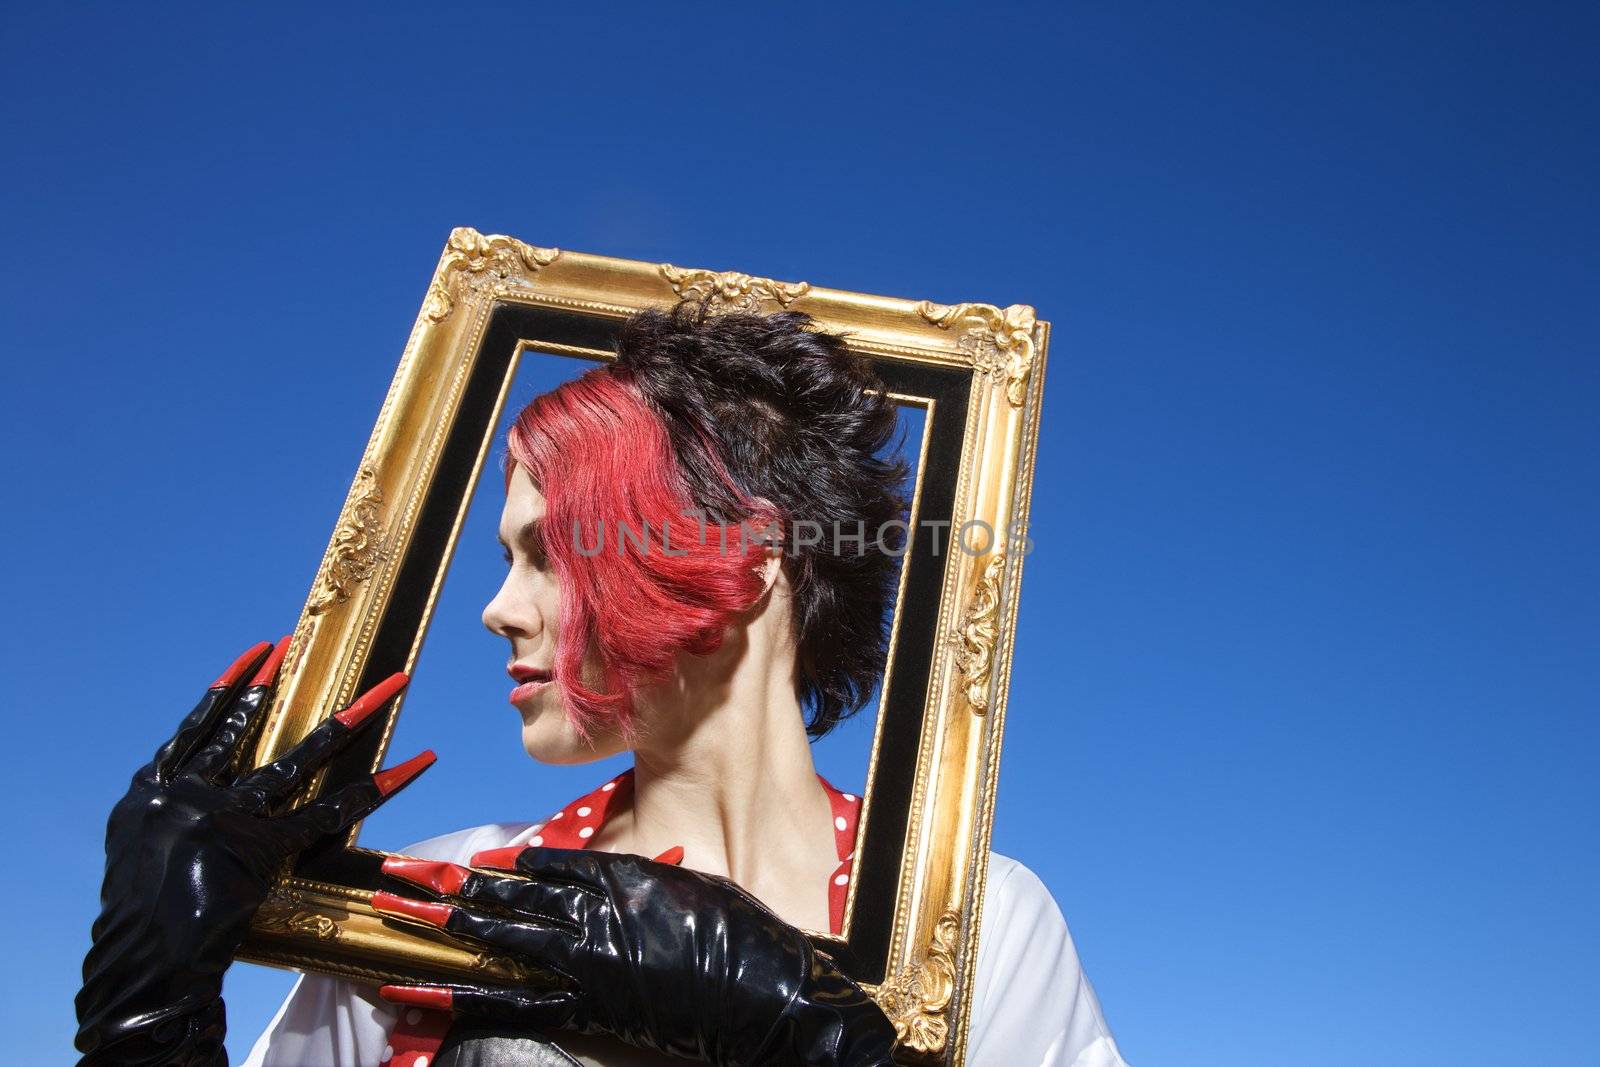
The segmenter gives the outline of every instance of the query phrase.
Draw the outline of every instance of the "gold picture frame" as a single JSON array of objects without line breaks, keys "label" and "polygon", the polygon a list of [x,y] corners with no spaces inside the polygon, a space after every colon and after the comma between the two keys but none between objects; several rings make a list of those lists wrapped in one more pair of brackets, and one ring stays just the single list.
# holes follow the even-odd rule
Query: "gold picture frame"
[{"label": "gold picture frame", "polygon": [[[899,1032],[896,1057],[908,1063],[960,1064],[963,1060],[1027,526],[1049,327],[1028,305],[940,304],[554,249],[464,228],[451,232],[300,617],[253,760],[271,761],[372,682],[395,670],[412,670],[518,359],[528,350],[606,358],[606,332],[637,309],[699,297],[731,310],[804,310],[823,329],[844,333],[852,350],[872,359],[897,399],[927,405],[924,459],[931,467],[916,491],[925,518],[948,518],[946,550],[907,554],[900,598],[919,597],[916,626],[897,622],[867,780],[844,936],[811,935],[875,996]],[[520,966],[437,933],[387,921],[369,905],[382,854],[346,843],[305,855],[260,908],[241,959],[371,982],[519,976]],[[333,766],[331,777],[380,765],[399,710]],[[965,533],[988,526],[988,549],[968,545]]]}]

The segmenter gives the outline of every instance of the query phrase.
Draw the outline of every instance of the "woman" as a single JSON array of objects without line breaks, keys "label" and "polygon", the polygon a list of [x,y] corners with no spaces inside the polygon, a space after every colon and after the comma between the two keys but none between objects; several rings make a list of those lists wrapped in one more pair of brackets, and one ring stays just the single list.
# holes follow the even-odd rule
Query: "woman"
[{"label": "woman", "polygon": [[[661,1063],[663,1052],[721,1062],[884,1064],[893,1031],[874,1005],[798,932],[839,927],[849,882],[858,800],[816,774],[808,745],[866,702],[882,672],[896,563],[891,555],[782,541],[793,520],[878,530],[903,515],[903,464],[881,459],[896,418],[866,364],[800,314],[714,314],[688,303],[671,312],[641,311],[622,326],[616,361],[533,401],[511,428],[500,534],[510,569],[483,622],[509,642],[513,693],[527,752],[541,762],[581,763],[631,749],[635,766],[537,824],[483,826],[411,846],[384,870],[416,892],[378,895],[373,904],[396,918],[443,927],[566,976],[567,989],[549,994],[478,986],[368,988],[308,975],[300,981],[249,1057],[250,1065],[439,1067],[444,1064]],[[1054,901],[1028,870],[998,855],[991,858],[969,1044],[969,1064],[1121,1064]],[[371,717],[363,708],[309,753],[296,752],[276,777],[291,782]],[[341,826],[388,795],[368,782],[363,793],[321,821]],[[272,836],[277,856],[304,837],[287,829]],[[232,788],[253,799],[262,788],[248,776]]]}]

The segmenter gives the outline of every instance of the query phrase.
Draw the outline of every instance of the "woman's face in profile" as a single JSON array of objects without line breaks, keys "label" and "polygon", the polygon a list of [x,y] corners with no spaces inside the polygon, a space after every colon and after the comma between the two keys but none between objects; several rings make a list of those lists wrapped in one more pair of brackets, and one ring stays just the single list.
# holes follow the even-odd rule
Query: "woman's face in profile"
[{"label": "woman's face in profile", "polygon": [[[484,626],[510,641],[511,702],[521,715],[523,744],[528,753],[541,762],[559,764],[590,762],[623,751],[627,747],[615,729],[595,732],[587,742],[579,738],[568,719],[559,686],[549,681],[554,667],[560,624],[561,595],[558,579],[545,558],[536,525],[546,513],[546,500],[520,463],[513,468],[499,525],[499,538],[506,551],[509,567],[502,586],[483,611]],[[584,662],[584,683],[596,687],[600,676],[599,661],[592,646]]]}]

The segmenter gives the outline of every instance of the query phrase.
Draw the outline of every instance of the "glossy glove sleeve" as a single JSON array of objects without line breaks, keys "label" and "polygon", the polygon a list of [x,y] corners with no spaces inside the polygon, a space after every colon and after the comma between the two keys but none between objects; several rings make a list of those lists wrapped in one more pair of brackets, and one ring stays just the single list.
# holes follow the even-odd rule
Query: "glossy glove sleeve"
[{"label": "glossy glove sleeve", "polygon": [[800,932],[731,881],[625,854],[526,847],[511,858],[502,851],[474,857],[477,866],[511,865],[515,876],[477,871],[447,863],[390,858],[384,872],[431,890],[445,900],[421,901],[386,893],[375,894],[373,905],[388,914],[431,925],[489,946],[559,976],[562,987],[552,990],[474,985],[385,987],[382,994],[395,1002],[450,1009],[461,1015],[527,1028],[610,1034],[634,1045],[727,1067],[752,1064],[865,1067],[889,1064],[895,1031],[875,1003]]},{"label": "glossy glove sleeve", "polygon": [[93,943],[83,965],[84,983],[76,999],[80,1067],[156,1064],[184,1067],[224,1067],[222,978],[276,876],[290,856],[361,818],[433,761],[428,752],[400,767],[369,776],[290,812],[272,813],[407,683],[406,675],[394,675],[318,727],[279,760],[237,776],[231,773],[237,751],[270,697],[288,639],[271,648],[264,643],[246,652],[211,686],[152,760],[138,771],[108,820],[101,913],[91,928]]}]

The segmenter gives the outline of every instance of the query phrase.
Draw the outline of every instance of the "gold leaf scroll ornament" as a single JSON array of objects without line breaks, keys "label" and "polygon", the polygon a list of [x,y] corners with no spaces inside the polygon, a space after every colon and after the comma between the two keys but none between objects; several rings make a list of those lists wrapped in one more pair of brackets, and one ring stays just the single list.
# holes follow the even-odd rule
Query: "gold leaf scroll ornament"
[{"label": "gold leaf scroll ornament", "polygon": [[878,988],[875,999],[895,1027],[898,1043],[920,1052],[939,1052],[944,1049],[948,1036],[948,1022],[945,1016],[954,988],[954,947],[959,919],[954,911],[942,915],[935,925],[928,954],[921,962],[892,976]]},{"label": "gold leaf scroll ornament", "polygon": [[447,243],[447,248],[425,300],[423,312],[428,321],[437,324],[447,319],[454,309],[458,295],[477,295],[498,285],[531,286],[534,274],[560,256],[560,249],[535,247],[505,235],[484,235],[473,229],[462,227],[453,230]]},{"label": "gold leaf scroll ornament", "polygon": [[338,925],[331,917],[311,911],[298,895],[286,889],[274,889],[258,909],[253,922],[257,929],[270,933],[308,936],[320,941],[337,941],[341,933]]},{"label": "gold leaf scroll ornament", "polygon": [[1005,565],[1005,554],[997,551],[990,557],[971,597],[962,626],[952,636],[957,645],[956,662],[965,680],[965,694],[970,707],[978,714],[985,714],[989,705],[988,689],[999,631],[1000,585]]},{"label": "gold leaf scroll ornament", "polygon": [[975,366],[989,376],[1005,378],[1007,399],[1013,407],[1020,407],[1025,399],[1034,356],[1035,309],[1026,305],[1012,305],[1002,310],[994,305],[971,303],[947,306],[923,300],[917,307],[925,319],[942,329],[949,329],[957,323],[968,323],[968,329],[957,345],[973,357]]},{"label": "gold leaf scroll ornament", "polygon": [[725,311],[759,312],[763,302],[772,302],[784,308],[811,289],[807,282],[786,283],[735,272],[715,272],[707,270],[679,268],[670,264],[661,264],[658,270],[681,299],[707,299],[715,309]]},{"label": "gold leaf scroll ornament", "polygon": [[494,976],[508,978],[522,984],[527,984],[536,973],[519,961],[509,956],[480,951],[470,960],[469,965],[473,970],[482,971]]},{"label": "gold leaf scroll ornament", "polygon": [[317,575],[306,610],[297,626],[283,670],[283,676],[293,676],[310,646],[310,639],[322,616],[331,608],[349,600],[358,586],[369,579],[388,555],[382,528],[383,495],[374,467],[362,465],[337,523],[329,550]]},{"label": "gold leaf scroll ornament", "polygon": [[357,586],[369,578],[387,555],[381,524],[381,506],[384,498],[374,468],[364,465],[360,469],[336,528],[328,556],[316,582],[308,613],[316,616],[349,599]]}]

